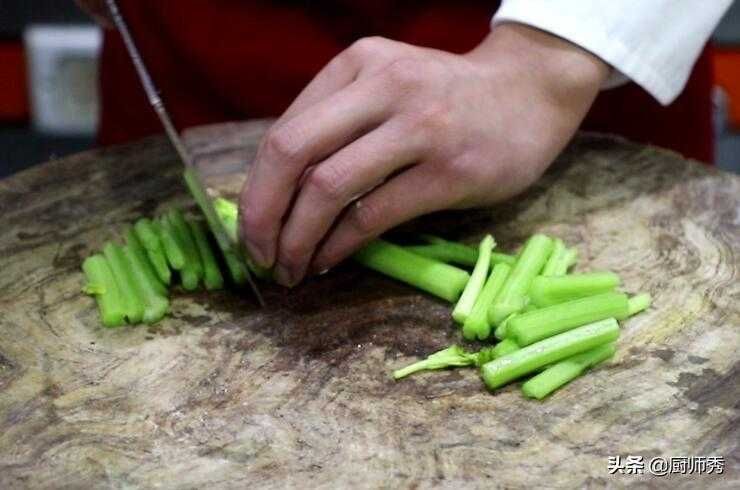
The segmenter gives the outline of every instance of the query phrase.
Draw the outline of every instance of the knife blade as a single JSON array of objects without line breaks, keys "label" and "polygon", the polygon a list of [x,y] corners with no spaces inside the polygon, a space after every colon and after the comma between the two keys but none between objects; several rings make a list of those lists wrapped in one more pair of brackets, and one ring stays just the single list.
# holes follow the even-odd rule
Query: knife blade
[{"label": "knife blade", "polygon": [[[227,233],[218,217],[190,154],[183,142],[169,114],[134,41],[133,37],[115,0],[105,0],[114,24],[121,35],[130,58],[134,66],[149,102],[163,126],[169,140],[175,149],[185,168],[183,176],[187,187],[203,214],[220,247],[224,251],[231,251],[244,259],[241,248],[232,243]],[[261,306],[265,305],[264,300],[247,268],[247,281]]]}]

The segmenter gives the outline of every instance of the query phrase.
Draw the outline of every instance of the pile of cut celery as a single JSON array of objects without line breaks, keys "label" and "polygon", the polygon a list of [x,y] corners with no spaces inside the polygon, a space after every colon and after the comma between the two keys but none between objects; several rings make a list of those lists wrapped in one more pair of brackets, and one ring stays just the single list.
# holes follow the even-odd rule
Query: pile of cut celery
[{"label": "pile of cut celery", "polygon": [[[485,384],[491,391],[523,377],[534,375],[521,386],[525,396],[541,399],[613,355],[621,321],[649,307],[652,299],[646,293],[630,297],[617,291],[621,279],[612,272],[567,273],[577,260],[577,250],[567,247],[562,240],[538,234],[529,238],[516,256],[493,252],[496,245],[492,235],[485,236],[477,249],[436,237],[423,236],[426,244],[402,247],[377,239],[355,255],[355,259],[366,266],[455,303],[451,317],[461,326],[464,339],[497,343],[471,353],[456,344],[393,373],[396,380],[418,371],[467,366],[479,367]],[[472,269],[471,273],[449,263]]]},{"label": "pile of cut celery", "polygon": [[[617,291],[621,280],[612,272],[567,273],[577,260],[577,251],[559,239],[537,234],[528,239],[517,255],[499,253],[492,235],[485,236],[477,248],[429,235],[421,235],[421,245],[402,246],[380,239],[374,240],[354,255],[355,260],[366,267],[411,285],[454,304],[451,316],[461,327],[464,339],[490,343],[475,353],[454,344],[392,374],[396,380],[418,371],[470,366],[479,367],[487,388],[494,390],[517,379],[533,375],[521,387],[526,396],[541,399],[613,355],[621,321],[649,307],[652,299],[646,293],[630,297]],[[176,208],[155,219],[142,218],[125,232],[125,243],[107,242],[102,251],[87,258],[81,266],[88,282],[83,291],[95,297],[102,324],[108,327],[159,321],[169,312],[169,288],[179,283],[188,292],[203,286],[208,291],[224,288],[225,276],[236,286],[244,285],[250,273],[266,280],[271,272],[260,268],[229,249],[215,252],[212,238],[201,221],[186,217]],[[232,242],[237,243],[237,205],[229,200],[215,199],[214,207]]]},{"label": "pile of cut celery", "polygon": [[213,241],[202,221],[186,217],[179,209],[172,209],[156,219],[141,218],[124,233],[125,239],[121,244],[111,241],[105,243],[101,252],[86,258],[81,266],[88,282],[82,291],[96,298],[102,324],[109,327],[143,323],[153,324],[161,320],[170,310],[169,289],[178,282],[185,291],[193,291],[202,286],[209,291],[223,289],[225,281],[218,258],[222,260],[232,283],[239,286],[246,282],[248,271],[247,265],[228,249],[218,254],[211,245]]}]

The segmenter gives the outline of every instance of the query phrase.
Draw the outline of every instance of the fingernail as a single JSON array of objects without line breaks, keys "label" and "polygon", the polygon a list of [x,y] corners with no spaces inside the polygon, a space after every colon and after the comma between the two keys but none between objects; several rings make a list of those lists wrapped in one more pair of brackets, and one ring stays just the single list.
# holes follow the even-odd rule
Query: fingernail
[{"label": "fingernail", "polygon": [[294,284],[294,280],[291,272],[281,264],[278,264],[275,268],[274,273],[276,281],[280,284],[286,287],[292,287]]},{"label": "fingernail", "polygon": [[249,240],[245,240],[245,245],[248,251],[250,256],[254,262],[261,267],[266,268],[270,267],[265,255],[259,247],[255,244]]}]

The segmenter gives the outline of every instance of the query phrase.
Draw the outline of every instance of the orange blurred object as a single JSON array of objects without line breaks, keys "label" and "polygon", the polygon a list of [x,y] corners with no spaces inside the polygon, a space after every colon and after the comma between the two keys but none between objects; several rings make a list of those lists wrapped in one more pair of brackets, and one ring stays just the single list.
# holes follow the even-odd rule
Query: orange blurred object
[{"label": "orange blurred object", "polygon": [[21,42],[0,42],[0,121],[26,121],[29,116],[29,105],[26,81],[26,68],[23,48]]},{"label": "orange blurred object", "polygon": [[740,129],[740,47],[736,48],[715,47],[713,60],[715,84],[723,88],[727,95],[728,101],[729,120],[731,125],[736,129]]}]

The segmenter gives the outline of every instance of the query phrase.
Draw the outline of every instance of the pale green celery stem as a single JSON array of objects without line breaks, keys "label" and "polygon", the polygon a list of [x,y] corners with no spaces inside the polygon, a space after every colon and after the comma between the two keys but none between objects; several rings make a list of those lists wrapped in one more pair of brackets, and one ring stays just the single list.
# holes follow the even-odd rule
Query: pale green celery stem
[{"label": "pale green celery stem", "polygon": [[549,337],[586,324],[613,317],[621,320],[627,316],[628,306],[627,296],[621,293],[609,292],[601,294],[574,300],[547,307],[519,315],[511,319],[509,323],[507,336],[512,338],[521,346],[529,345]]},{"label": "pale green celery stem", "polygon": [[478,250],[463,244],[455,244],[454,247],[447,244],[438,244],[415,245],[403,247],[407,250],[420,255],[447,263],[454,263],[465,266],[474,266],[477,260],[478,254]]},{"label": "pale green celery stem", "polygon": [[508,337],[508,326],[510,321],[521,313],[513,313],[503,320],[494,331],[494,335],[497,339],[502,340]]},{"label": "pale green celery stem", "polygon": [[204,284],[207,290],[215,290],[222,289],[224,284],[223,278],[208,240],[204,226],[198,221],[189,219],[187,222],[194,239],[198,253],[204,269]]},{"label": "pale green celery stem", "polygon": [[97,303],[100,316],[102,323],[107,327],[116,327],[125,324],[125,314],[123,300],[111,269],[106,259],[102,255],[96,254],[84,260],[82,268],[87,280],[87,288],[90,294],[94,296]]},{"label": "pale green celery stem", "polygon": [[379,239],[368,244],[353,256],[356,261],[367,267],[428,292],[453,303],[459,298],[470,277],[466,271],[410,252],[399,246],[383,240]]},{"label": "pale green celery stem", "polygon": [[514,340],[510,339],[504,339],[496,345],[493,349],[493,358],[495,359],[511,353],[515,351],[520,349],[520,347]]},{"label": "pale green celery stem", "polygon": [[154,267],[146,253],[145,249],[134,230],[130,228],[126,233],[126,239],[128,247],[130,248],[136,261],[136,264],[146,275],[147,280],[159,295],[166,297],[168,293],[168,290],[157,274]]},{"label": "pale green celery stem", "polygon": [[159,221],[153,223],[159,234],[167,260],[172,268],[179,271],[183,269],[186,262],[185,253],[176,237],[173,229],[166,216],[161,216]]},{"label": "pale green celery stem", "polygon": [[487,235],[481,242],[479,247],[478,260],[460,298],[454,308],[452,314],[453,319],[460,324],[464,323],[472,311],[476,301],[483,287],[490,268],[490,257],[492,249],[495,245],[495,241],[491,235]]},{"label": "pale green celery stem", "polygon": [[566,249],[565,244],[562,239],[556,238],[553,242],[553,248],[549,258],[542,270],[542,275],[545,276],[553,275],[553,273],[556,269],[559,261],[561,257],[565,252]]},{"label": "pale green celery stem", "polygon": [[532,282],[529,292],[530,300],[539,307],[549,306],[562,302],[612,291],[620,284],[619,276],[610,272],[594,272],[595,273],[565,275],[548,277],[544,276],[538,276]]},{"label": "pale green celery stem", "polygon": [[510,266],[504,263],[500,263],[495,265],[474,305],[473,310],[466,320],[463,327],[463,334],[466,339],[471,340],[475,339],[484,340],[490,336],[490,326],[487,313],[490,306],[503,285],[511,270]]},{"label": "pale green celery stem", "polygon": [[169,212],[168,217],[176,232],[186,256],[186,268],[191,267],[197,276],[199,281],[203,277],[204,269],[194,238],[182,212],[178,208],[174,208]]},{"label": "pale green celery stem", "polygon": [[129,323],[135,324],[141,322],[144,315],[144,305],[143,296],[137,284],[132,271],[121,247],[111,242],[107,242],[103,249],[103,253],[113,273],[117,287],[121,295],[126,317]]},{"label": "pale green celery stem", "polygon": [[614,343],[609,343],[595,348],[568,358],[561,361],[549,367],[539,374],[526,381],[522,386],[522,392],[527,396],[532,398],[541,399],[573,380],[587,370],[610,358],[614,355],[616,348]]},{"label": "pale green celery stem", "polygon": [[610,318],[565,332],[525,347],[487,363],[482,366],[481,373],[488,388],[492,390],[544,367],[574,355],[614,341],[619,337],[619,327],[615,318]]},{"label": "pale green celery stem", "polygon": [[130,244],[123,247],[123,252],[137,287],[139,296],[142,300],[144,307],[142,319],[146,324],[152,324],[162,319],[166,314],[169,307],[169,301],[159,293],[153,278],[146,270],[146,265],[142,263]]},{"label": "pale green celery stem", "polygon": [[642,293],[631,297],[628,301],[628,311],[627,315],[632,316],[646,309],[651,305],[652,301],[651,295],[648,293]]},{"label": "pale green celery stem", "polygon": [[508,278],[489,311],[489,321],[494,325],[499,325],[506,317],[523,309],[527,303],[526,295],[532,281],[539,273],[544,266],[552,251],[553,245],[553,240],[543,234],[536,234],[529,239],[520,253],[514,266]]},{"label": "pale green celery stem", "polygon": [[577,261],[578,256],[578,252],[576,248],[568,248],[561,256],[553,271],[551,275],[554,276],[561,276],[566,274],[569,268],[573,266]]},{"label": "pale green celery stem", "polygon": [[[214,202],[214,207],[216,211],[217,215],[228,235],[230,240],[235,247],[240,247],[238,236],[238,207],[235,202],[222,198],[217,198]],[[259,266],[254,262],[246,251],[242,250],[243,256],[249,270],[255,274],[258,278],[265,280],[270,279],[272,275],[270,269]]]}]

